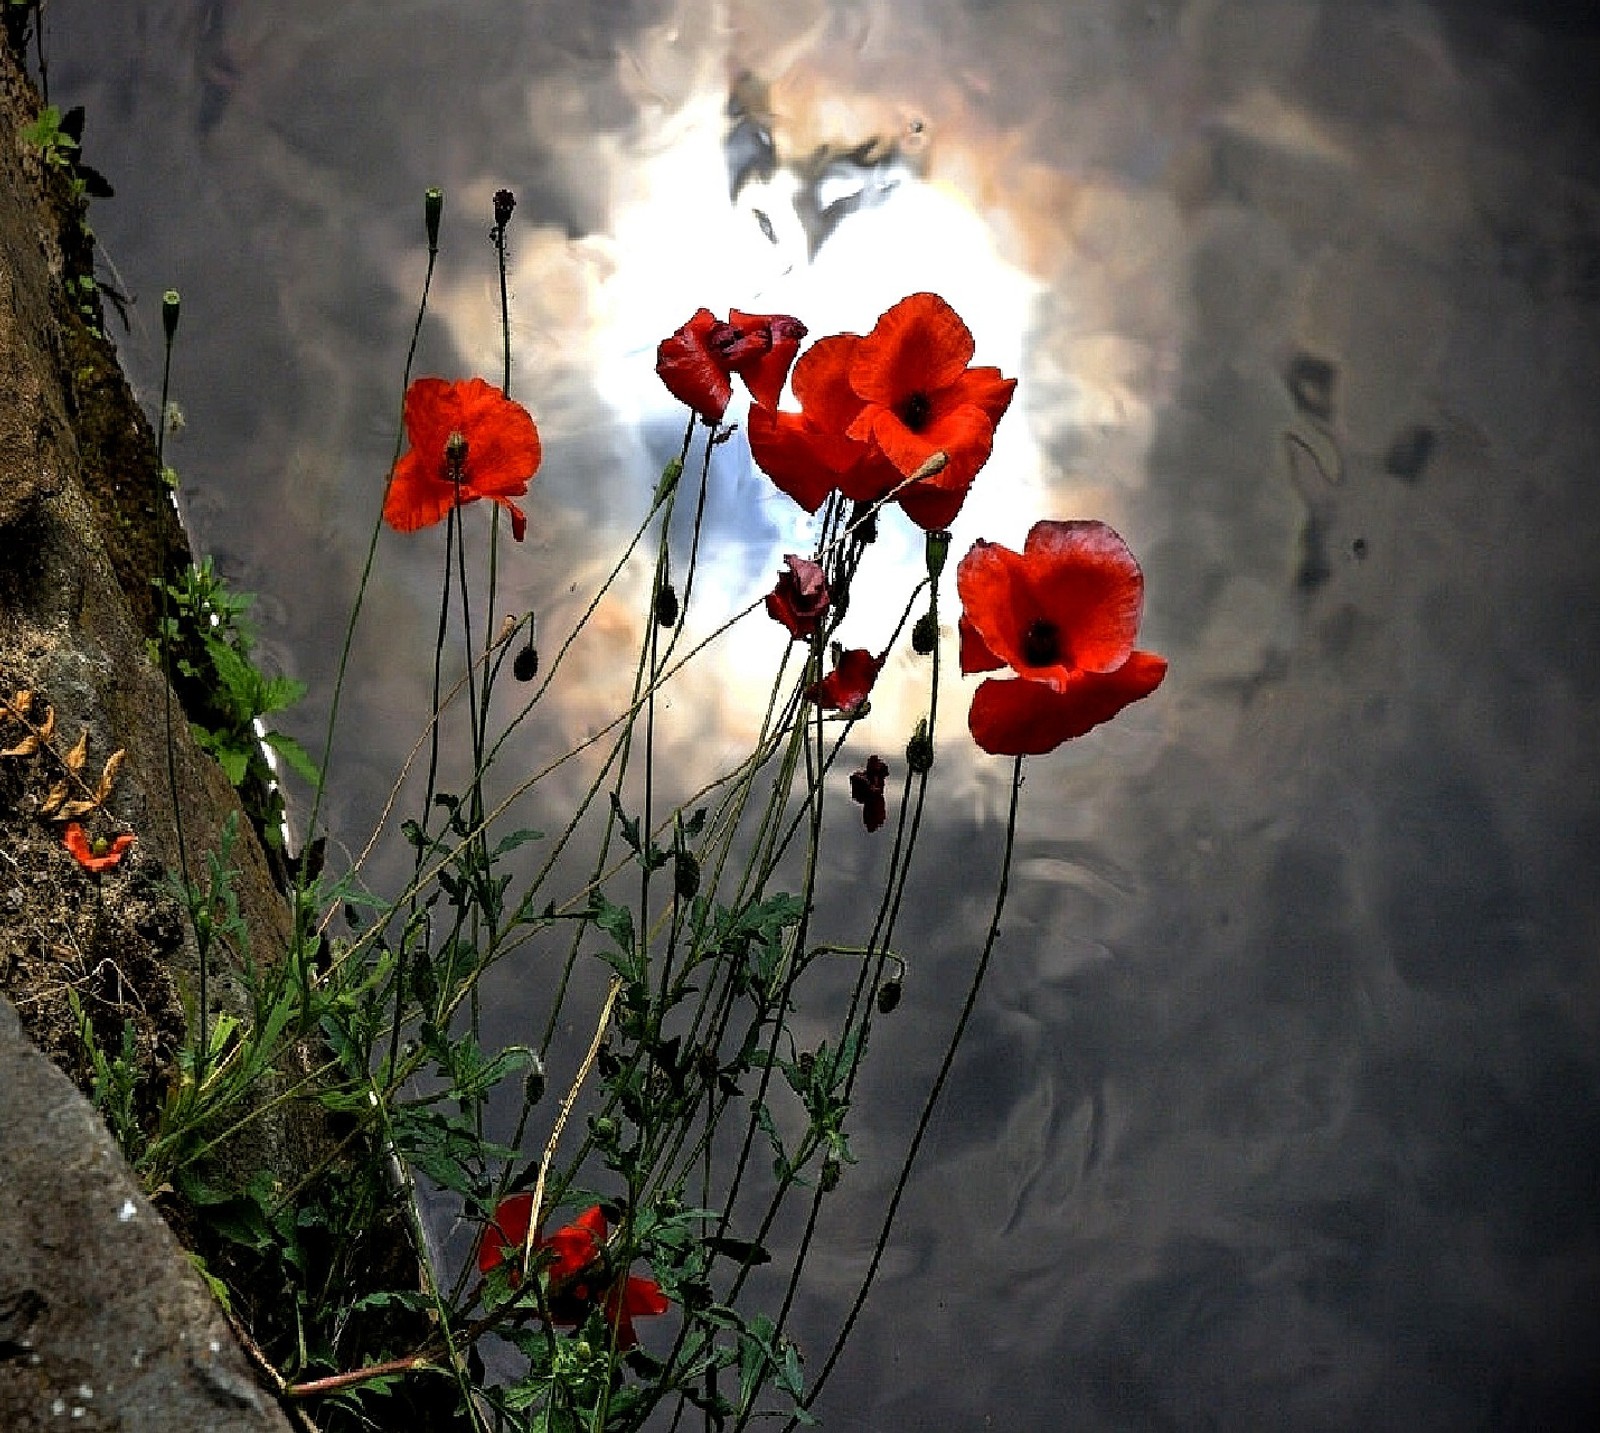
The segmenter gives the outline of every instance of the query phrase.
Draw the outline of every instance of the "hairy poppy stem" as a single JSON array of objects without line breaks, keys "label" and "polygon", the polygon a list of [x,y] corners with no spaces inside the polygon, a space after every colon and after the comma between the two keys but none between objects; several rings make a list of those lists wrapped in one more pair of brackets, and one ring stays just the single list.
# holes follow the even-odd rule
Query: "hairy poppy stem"
[{"label": "hairy poppy stem", "polygon": [[[184,815],[177,782],[173,710],[174,706],[172,645],[176,627],[171,614],[170,575],[165,523],[158,523],[161,547],[158,570],[160,599],[159,642],[164,683],[163,705],[168,786],[172,802],[180,875],[186,892],[191,925],[195,935],[198,959],[198,1032],[195,1067],[195,1086],[198,1091],[205,1081],[208,1052],[208,939],[203,937],[195,913],[187,853]],[[164,457],[165,438],[167,431],[172,356],[181,310],[179,291],[167,289],[162,298],[164,349],[161,393],[157,427],[156,461],[159,489],[158,502],[172,500]]]},{"label": "hairy poppy stem", "polygon": [[[978,998],[1000,930],[1000,922],[1007,895],[1014,847],[1023,758],[1018,754],[1014,764],[1004,848],[994,909],[986,939],[957,1023],[928,1096],[896,1183],[866,1272],[856,1298],[828,1357],[801,1406],[809,1410],[834,1368],[868,1296],[885,1251],[896,1215],[914,1164]],[[785,1433],[795,1428],[799,1420],[792,1416],[783,1429]]]}]

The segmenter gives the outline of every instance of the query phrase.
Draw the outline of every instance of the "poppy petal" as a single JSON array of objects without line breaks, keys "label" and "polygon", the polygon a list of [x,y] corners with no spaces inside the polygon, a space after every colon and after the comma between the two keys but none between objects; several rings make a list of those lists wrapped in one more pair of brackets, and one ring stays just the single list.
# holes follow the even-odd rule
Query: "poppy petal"
[{"label": "poppy petal", "polygon": [[753,459],[774,484],[809,513],[815,512],[835,488],[837,475],[831,463],[842,455],[847,466],[854,449],[847,440],[817,430],[803,414],[787,413],[757,405],[750,410],[746,427]]},{"label": "poppy petal", "polygon": [[710,333],[718,321],[708,309],[701,308],[681,327],[658,345],[656,371],[668,391],[708,422],[719,422],[733,394],[728,371],[710,346]]},{"label": "poppy petal", "polygon": [[1168,666],[1165,659],[1153,653],[1135,652],[1118,671],[1107,673],[1076,672],[1064,691],[1059,691],[1047,683],[1018,678],[1009,680],[986,679],[976,690],[969,713],[969,728],[980,749],[996,755],[1036,755],[1045,753],[1107,721],[1132,702],[1149,695],[1161,684]]},{"label": "poppy petal", "polygon": [[455,420],[450,431],[460,431],[468,441],[463,482],[475,496],[487,497],[519,496],[525,493],[542,460],[541,444],[534,421],[526,409],[483,380],[476,378],[454,385]]},{"label": "poppy petal", "polygon": [[853,713],[867,700],[884,662],[884,656],[875,656],[867,649],[851,649],[841,653],[833,670],[826,677],[810,686],[805,695],[824,709]]},{"label": "poppy petal", "polygon": [[851,366],[850,379],[855,392],[869,402],[891,407],[915,393],[929,394],[956,381],[973,356],[976,347],[970,331],[955,310],[942,298],[929,292],[910,295],[882,314],[872,332],[862,339]]},{"label": "poppy petal", "polygon": [[939,396],[955,406],[971,404],[981,409],[989,419],[991,426],[997,425],[1009,407],[1018,380],[1003,378],[998,367],[974,367],[967,370]]},{"label": "poppy petal", "polygon": [[729,323],[744,332],[757,328],[768,336],[769,344],[759,357],[751,361],[733,365],[758,405],[775,409],[807,328],[800,321],[788,315],[750,315],[731,309]]},{"label": "poppy petal", "polygon": [[487,1273],[508,1259],[519,1257],[527,1235],[532,1207],[532,1194],[524,1192],[511,1195],[497,1205],[492,1218],[480,1239],[477,1254],[477,1264],[481,1273]]},{"label": "poppy petal", "polygon": [[1008,665],[1004,659],[996,655],[987,645],[978,629],[963,611],[958,621],[959,649],[959,668],[964,675],[1000,669]]},{"label": "poppy petal", "polygon": [[[1020,668],[1027,665],[1023,651],[1024,635],[1031,624],[1043,616],[1034,594],[1022,556],[1007,547],[979,539],[959,563],[957,570],[957,590],[963,609],[962,620],[982,642],[984,651],[997,660],[994,664]],[[964,639],[961,652],[962,672],[993,670],[991,665],[967,665],[968,648]]]},{"label": "poppy petal", "polygon": [[1142,615],[1144,576],[1128,545],[1114,529],[1099,521],[1040,521],[1027,534],[1022,561],[1029,573],[1039,609],[1059,630],[1061,644],[1073,667],[1091,672],[1109,672],[1122,666],[1133,650]]},{"label": "poppy petal", "polygon": [[813,344],[795,365],[792,381],[793,392],[809,420],[825,432],[843,434],[863,407],[863,401],[850,385],[850,372],[861,338],[853,334],[840,334],[823,338]]}]

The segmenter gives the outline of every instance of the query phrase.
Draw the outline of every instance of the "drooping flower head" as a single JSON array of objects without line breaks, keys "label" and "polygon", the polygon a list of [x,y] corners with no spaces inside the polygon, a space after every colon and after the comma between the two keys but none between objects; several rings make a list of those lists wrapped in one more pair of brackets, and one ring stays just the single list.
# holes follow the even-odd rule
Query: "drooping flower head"
[{"label": "drooping flower head", "polygon": [[850,774],[851,798],[862,805],[864,826],[869,833],[877,831],[884,823],[887,813],[885,782],[889,772],[888,765],[877,754],[870,755],[865,767]]},{"label": "drooping flower head", "polygon": [[[654,1280],[608,1269],[606,1258],[607,1223],[602,1209],[597,1204],[549,1236],[536,1241],[534,1248],[553,1255],[544,1272],[551,1321],[564,1327],[581,1325],[591,1308],[599,1307],[615,1335],[617,1347],[626,1351],[638,1342],[632,1319],[666,1313],[671,1304]],[[480,1241],[477,1256],[478,1269],[485,1274],[504,1263],[519,1264],[532,1213],[532,1194],[525,1192],[510,1195],[498,1205]],[[510,1271],[513,1287],[520,1277],[517,1266]]]},{"label": "drooping flower head", "polygon": [[779,574],[776,586],[764,599],[767,613],[786,628],[794,640],[806,641],[816,634],[829,607],[830,597],[821,564],[787,553],[784,558],[786,566]]},{"label": "drooping flower head", "polygon": [[415,379],[405,394],[403,416],[410,447],[395,466],[384,505],[384,519],[398,531],[413,531],[438,522],[457,504],[484,498],[500,504],[510,514],[513,537],[521,542],[527,526],[524,512],[511,500],[524,494],[542,459],[542,445],[534,422],[526,409],[480,378],[452,381],[435,378]]},{"label": "drooping flower head", "polygon": [[932,293],[916,293],[888,309],[868,335],[842,334],[818,341],[796,365],[793,390],[802,407],[800,413],[752,412],[749,433],[753,457],[776,485],[813,512],[833,489],[857,501],[874,502],[900,487],[895,498],[912,521],[928,531],[948,526],[957,514],[976,475],[991,453],[995,427],[1008,407],[1016,384],[992,367],[969,367],[976,348],[970,330],[946,301]]},{"label": "drooping flower head", "polygon": [[885,655],[875,656],[866,649],[836,649],[835,667],[824,677],[807,688],[806,697],[825,710],[837,710],[849,715],[857,715],[867,700],[884,663]]},{"label": "drooping flower head", "polygon": [[958,565],[957,583],[963,609],[959,624],[961,670],[966,674],[1011,668],[1014,679],[986,679],[975,692],[968,724],[980,748],[993,754],[1041,754],[1113,717],[1125,706],[1152,693],[1166,675],[1166,659],[1134,648],[1143,607],[1143,572],[1122,538],[1101,521],[1040,521],[1030,530],[1022,554],[980,539]]},{"label": "drooping flower head", "polygon": [[91,841],[81,824],[75,821],[68,823],[63,832],[63,844],[82,868],[96,874],[115,868],[135,842],[135,835],[127,831],[107,839]]},{"label": "drooping flower head", "polygon": [[804,324],[789,315],[753,315],[731,310],[727,323],[719,320],[707,309],[701,308],[681,327],[658,345],[656,371],[669,391],[710,424],[720,421],[732,397],[731,377],[737,373],[758,405],[775,406],[806,331]]}]

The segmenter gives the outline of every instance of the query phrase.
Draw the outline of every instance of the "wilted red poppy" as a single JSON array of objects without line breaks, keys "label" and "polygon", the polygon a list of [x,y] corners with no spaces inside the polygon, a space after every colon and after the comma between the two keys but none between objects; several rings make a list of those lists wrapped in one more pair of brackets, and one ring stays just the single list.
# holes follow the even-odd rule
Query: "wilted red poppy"
[{"label": "wilted red poppy", "polygon": [[63,844],[83,869],[96,873],[115,868],[135,842],[135,834],[124,832],[108,839],[90,840],[80,823],[70,821],[63,831]]},{"label": "wilted red poppy", "polygon": [[808,688],[805,696],[826,710],[837,710],[853,715],[866,701],[884,662],[884,656],[874,656],[865,649],[838,650],[834,669],[825,677]]},{"label": "wilted red poppy", "polygon": [[1016,383],[992,368],[968,368],[975,347],[969,329],[941,297],[919,292],[885,311],[869,335],[840,334],[820,340],[796,363],[792,388],[802,408],[797,414],[753,409],[748,427],[753,458],[779,488],[813,513],[832,490],[860,502],[876,502],[922,469],[937,453],[946,455],[943,468],[901,489],[894,497],[912,521],[930,531],[949,525],[959,510],[975,476],[991,452],[994,428],[1009,404]]},{"label": "wilted red poppy", "polygon": [[[535,1250],[548,1251],[554,1256],[545,1269],[549,1315],[557,1325],[574,1326],[582,1323],[591,1308],[599,1307],[615,1334],[618,1349],[629,1349],[638,1342],[632,1319],[666,1313],[671,1304],[654,1280],[620,1272],[610,1277],[604,1261],[607,1225],[602,1208],[594,1205],[571,1223],[535,1243]],[[519,1262],[532,1214],[532,1195],[526,1192],[510,1195],[498,1205],[478,1247],[478,1269],[485,1274],[505,1262]],[[515,1267],[511,1272],[513,1286],[520,1276]]]},{"label": "wilted red poppy", "polygon": [[958,565],[957,584],[964,610],[959,623],[961,668],[964,674],[1012,668],[1015,680],[986,679],[975,693],[968,724],[979,747],[992,754],[1041,754],[1111,718],[1125,706],[1152,693],[1161,682],[1168,666],[1164,657],[1134,649],[1143,606],[1143,572],[1122,538],[1101,521],[1040,521],[1030,530],[1022,554],[980,539]]},{"label": "wilted red poppy", "polygon": [[678,330],[658,345],[656,372],[670,392],[710,424],[721,420],[732,395],[731,376],[738,373],[758,405],[775,406],[806,330],[801,322],[788,315],[754,315],[731,310],[728,322],[719,321],[708,309],[701,308]]},{"label": "wilted red poppy", "polygon": [[883,825],[887,814],[886,800],[884,787],[889,771],[887,764],[877,754],[870,755],[864,769],[852,773],[850,779],[852,799],[863,806],[863,821],[868,832],[874,832]]},{"label": "wilted red poppy", "polygon": [[785,554],[786,570],[780,572],[775,588],[766,595],[765,603],[768,614],[787,628],[794,640],[808,640],[816,634],[829,606],[830,595],[824,579],[824,571],[821,565],[793,554]]},{"label": "wilted red poppy", "polygon": [[511,499],[524,494],[543,457],[535,422],[523,407],[480,378],[454,382],[432,377],[414,380],[405,395],[403,415],[410,448],[396,464],[384,505],[384,519],[399,531],[412,531],[438,522],[457,504],[484,498],[497,502],[509,512],[514,539],[522,541],[526,528],[525,514]]}]

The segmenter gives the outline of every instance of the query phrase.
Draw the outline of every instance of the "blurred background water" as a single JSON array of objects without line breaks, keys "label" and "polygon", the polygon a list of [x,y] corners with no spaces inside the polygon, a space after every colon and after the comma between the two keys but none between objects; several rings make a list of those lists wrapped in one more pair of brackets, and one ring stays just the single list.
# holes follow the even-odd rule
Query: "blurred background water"
[{"label": "blurred background water", "polygon": [[[295,730],[314,742],[361,556],[394,446],[401,367],[423,266],[421,191],[446,190],[444,259],[418,371],[499,375],[489,196],[512,187],[513,392],[535,411],[546,443],[525,546],[506,559],[504,606],[537,606],[547,643],[581,608],[639,515],[682,422],[652,374],[654,344],[700,305],[797,312],[816,334],[866,327],[906,291],[937,288],[970,320],[983,361],[1021,377],[1018,399],[955,533],[1018,545],[1036,517],[1100,516],[1127,535],[1149,577],[1145,644],[1173,664],[1157,696],[1027,770],[1014,890],[995,967],[863,1324],[819,1410],[834,1428],[1559,1428],[1600,1426],[1600,786],[1593,771],[1600,698],[1600,142],[1600,20],[1588,8],[1489,0],[791,0],[791,4],[404,0],[57,0],[47,8],[50,100],[88,106],[85,157],[118,186],[91,222],[135,309],[123,356],[155,406],[162,288],[185,300],[175,383],[188,425],[172,449],[196,542],[260,602],[267,650],[313,689]],[[1009,763],[982,758],[953,723],[940,749],[941,798],[902,946],[915,953],[901,1013],[881,1023],[861,1094],[865,1123],[795,1334],[819,1357],[837,1324],[986,920]],[[426,710],[439,544],[386,534],[334,765],[333,829],[358,846]],[[708,621],[756,596],[809,527],[732,442],[720,453],[702,593]],[[752,721],[741,674],[781,649],[781,633],[749,623],[717,673],[676,697],[666,746],[685,771],[727,760]],[[626,681],[641,603],[616,601],[521,758],[529,763],[591,727]],[[860,747],[898,754],[918,709],[909,662],[893,665]],[[829,855],[836,892],[866,887],[886,854],[844,814]],[[493,987],[494,1033],[527,1040],[544,1022],[514,975]],[[894,615],[858,601],[861,646],[881,639]],[[913,570],[919,544],[888,520],[883,543]]]}]

